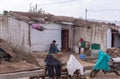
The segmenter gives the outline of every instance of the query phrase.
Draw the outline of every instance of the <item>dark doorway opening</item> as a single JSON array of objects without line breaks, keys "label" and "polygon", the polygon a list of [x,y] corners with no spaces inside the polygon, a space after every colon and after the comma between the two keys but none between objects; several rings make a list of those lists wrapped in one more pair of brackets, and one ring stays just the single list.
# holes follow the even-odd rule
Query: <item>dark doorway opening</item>
[{"label": "dark doorway opening", "polygon": [[118,31],[116,30],[112,30],[112,47],[119,48],[120,48],[120,35]]},{"label": "dark doorway opening", "polygon": [[62,30],[61,36],[62,44],[62,50],[68,50],[69,48],[69,30]]}]

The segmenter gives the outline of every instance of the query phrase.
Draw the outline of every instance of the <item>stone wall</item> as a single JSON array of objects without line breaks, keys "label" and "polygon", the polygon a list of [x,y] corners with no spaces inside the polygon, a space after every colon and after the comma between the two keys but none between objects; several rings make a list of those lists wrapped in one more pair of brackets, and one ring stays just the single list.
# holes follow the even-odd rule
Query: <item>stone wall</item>
[{"label": "stone wall", "polygon": [[92,25],[88,27],[87,25],[87,27],[85,26],[81,27],[83,26],[79,27],[76,27],[75,30],[75,43],[77,43],[78,42],[80,38],[82,38],[86,41],[90,42],[92,45],[92,43],[96,43],[101,45],[101,49],[105,51],[106,51],[107,47],[107,31],[109,27],[109,26],[100,24],[98,25],[94,24],[90,24]]}]

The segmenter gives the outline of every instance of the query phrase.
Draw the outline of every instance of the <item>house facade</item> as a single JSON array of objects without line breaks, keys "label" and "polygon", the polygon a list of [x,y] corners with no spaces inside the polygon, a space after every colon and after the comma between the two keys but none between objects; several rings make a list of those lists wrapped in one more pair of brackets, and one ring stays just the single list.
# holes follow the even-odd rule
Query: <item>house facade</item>
[{"label": "house facade", "polygon": [[[116,47],[120,47],[120,37],[118,28],[119,29],[120,29],[119,27],[104,23],[92,22],[79,19],[71,17],[60,16],[56,16],[49,14],[39,14],[24,12],[17,12],[11,11],[6,15],[0,15],[0,38],[6,40],[12,47],[13,48],[18,50],[22,50],[26,52],[41,51],[47,51],[49,50],[49,46],[52,41],[52,40],[56,40],[58,45],[58,47],[60,50],[65,49],[69,49],[73,50],[74,48],[74,47],[79,40],[81,38],[82,38],[86,41],[90,42],[91,44],[94,43],[100,44],[102,50],[106,50],[107,48]],[[33,28],[33,24],[39,25],[37,26],[40,27],[42,26],[44,29],[43,31],[35,28]]]},{"label": "house facade", "polygon": [[[105,50],[108,48],[120,48],[120,32],[119,34],[120,30],[120,27],[118,26],[114,26],[110,24],[103,23],[91,22],[87,22],[85,23],[81,26],[79,23],[79,27],[76,27],[75,32],[75,42],[79,41],[80,38],[82,38],[86,41],[87,41],[91,44],[100,44],[101,50],[107,51]],[[85,27],[82,27],[83,25]]]},{"label": "house facade", "polygon": [[[29,13],[21,12],[9,12],[9,14],[5,16],[3,15],[0,16],[1,19],[0,24],[0,38],[6,40],[13,48],[17,50],[21,50],[26,52],[41,51],[48,51],[49,49],[50,43],[54,40],[56,40],[58,45],[59,50],[64,49],[72,49],[73,43],[73,38],[71,36],[73,35],[72,24],[67,23],[69,22],[63,22],[59,23],[55,18],[56,22],[53,22],[53,20],[49,21],[48,18],[54,17],[51,15],[44,15],[42,16],[38,14]],[[39,26],[37,27],[41,26],[45,29],[43,31],[33,28],[33,24],[37,24]]]}]

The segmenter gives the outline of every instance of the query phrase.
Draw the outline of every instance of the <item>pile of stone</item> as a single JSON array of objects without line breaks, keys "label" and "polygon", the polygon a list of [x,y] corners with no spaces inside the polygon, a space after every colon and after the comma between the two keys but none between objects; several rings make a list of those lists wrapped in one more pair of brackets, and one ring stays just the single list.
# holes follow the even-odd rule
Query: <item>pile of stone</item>
[{"label": "pile of stone", "polygon": [[109,48],[108,50],[107,48],[107,53],[112,57],[120,57],[120,48]]}]

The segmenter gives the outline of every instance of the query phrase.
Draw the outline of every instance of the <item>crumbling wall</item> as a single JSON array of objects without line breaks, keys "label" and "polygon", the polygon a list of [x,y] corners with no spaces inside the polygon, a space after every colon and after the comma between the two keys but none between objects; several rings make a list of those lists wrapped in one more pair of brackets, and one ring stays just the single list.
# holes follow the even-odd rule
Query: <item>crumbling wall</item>
[{"label": "crumbling wall", "polygon": [[2,15],[0,15],[0,38],[6,39],[7,42],[8,40],[8,32],[9,34],[8,29],[8,18]]},{"label": "crumbling wall", "polygon": [[105,51],[106,51],[107,47],[107,31],[109,27],[110,26],[99,24],[100,25],[93,24],[92,23],[90,27],[82,26],[84,27],[76,27],[75,32],[75,43],[77,43],[78,42],[80,38],[82,38],[86,41],[90,42],[92,44],[93,43],[97,43],[101,45],[101,49]]},{"label": "crumbling wall", "polygon": [[24,50],[25,52],[29,52],[29,42],[28,38],[29,40],[28,34],[29,36],[29,26],[26,22],[22,21],[12,18],[6,16],[0,15],[0,38],[5,40],[6,41],[10,44],[11,47],[12,45],[12,48],[20,50]]}]

